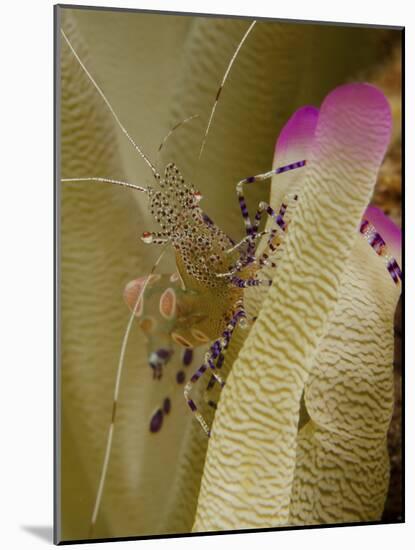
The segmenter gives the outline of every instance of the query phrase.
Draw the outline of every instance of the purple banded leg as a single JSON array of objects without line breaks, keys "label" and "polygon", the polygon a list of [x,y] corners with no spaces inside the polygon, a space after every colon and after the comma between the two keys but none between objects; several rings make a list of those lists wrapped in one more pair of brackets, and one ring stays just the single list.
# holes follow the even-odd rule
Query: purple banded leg
[{"label": "purple banded leg", "polygon": [[[251,233],[234,246],[228,252],[232,251],[246,241],[249,245],[246,253],[228,272],[216,275],[219,277],[232,276],[245,267],[250,264],[259,263],[260,266],[269,265],[276,268],[276,264],[268,260],[267,249],[272,251],[276,249],[271,243],[278,232],[284,233],[286,224],[283,218],[287,208],[287,204],[282,203],[278,215],[266,202],[261,202],[258,208],[254,219],[254,223],[251,227]],[[269,233],[267,248],[262,255],[258,258],[255,257],[253,248],[255,240],[261,236]],[[264,212],[268,214],[274,221],[277,227],[269,231],[263,231],[258,234],[258,229]],[[297,195],[293,195],[294,200],[297,200]]]},{"label": "purple banded leg", "polygon": [[[265,231],[258,233],[252,233],[243,239],[232,248],[226,252],[232,251],[245,242],[249,243],[248,244],[248,249],[245,255],[233,265],[229,271],[225,273],[217,274],[216,277],[225,277],[232,276],[236,273],[240,271],[245,267],[250,264],[259,263],[261,266],[270,264],[265,257],[260,260],[255,257],[253,248],[254,246],[254,241],[265,234],[270,233],[270,239],[272,240],[275,236],[275,231],[273,230],[271,231]],[[276,267],[276,264],[271,263],[272,267]],[[269,207],[269,208],[275,215],[275,212]]]},{"label": "purple banded leg", "polygon": [[[257,258],[256,262],[259,264],[260,268],[267,266],[274,268],[278,266],[277,265],[274,261],[270,261],[268,252],[264,252]],[[273,245],[272,244],[273,250],[271,251],[275,251],[277,248],[277,246]]]},{"label": "purple banded leg", "polygon": [[228,346],[234,330],[242,318],[246,318],[246,314],[241,304],[238,305],[238,309],[227,326],[221,337],[214,342],[210,347],[205,357],[205,361],[197,371],[193,375],[190,380],[186,385],[184,391],[184,396],[189,408],[201,425],[208,437],[210,436],[210,429],[207,423],[197,408],[196,404],[190,397],[190,393],[194,384],[199,380],[208,369],[212,370],[213,379],[218,382],[219,382],[221,389],[225,384],[221,378],[216,372],[215,360],[220,357]]},{"label": "purple banded leg", "polygon": [[[273,267],[277,267],[273,262],[269,262],[265,256],[264,257],[256,258],[252,255],[248,256],[242,252],[242,259],[237,262],[232,268],[230,272],[222,275],[232,275],[236,273],[245,266],[253,263],[257,263],[261,266],[267,265],[271,265]],[[226,253],[230,253],[240,247],[244,244],[249,244],[259,239],[265,235],[270,235],[271,241],[275,236],[278,230],[263,230],[263,231],[255,233],[255,235],[247,236],[237,243],[231,248],[226,251]]]},{"label": "purple banded leg", "polygon": [[267,234],[270,234],[270,231],[266,230],[262,230],[264,231],[258,232],[253,236],[247,236],[242,239],[233,246],[227,250],[226,251],[227,254],[231,253],[245,244],[249,244],[252,241],[254,241],[258,239]]},{"label": "purple banded leg", "polygon": [[[217,403],[207,397],[207,393],[214,387],[216,380],[216,379],[212,374],[206,387],[205,394],[205,400],[207,404],[211,407],[215,409],[217,408]],[[225,357],[226,348],[220,354],[216,362],[216,369],[220,369],[222,367]]]},{"label": "purple banded leg", "polygon": [[288,205],[291,200],[297,201],[299,195],[295,194],[290,194],[285,197],[284,201],[281,205],[278,213],[276,213],[268,203],[262,201],[259,205],[255,216],[253,228],[253,239],[258,233],[258,229],[264,213],[266,213],[274,222],[276,226],[270,232],[268,240],[268,244],[272,242],[277,233],[282,233],[286,231],[287,227],[287,223],[284,217],[287,211]]},{"label": "purple banded leg", "polygon": [[285,232],[287,227],[287,223],[284,218],[289,204],[291,200],[296,201],[298,200],[298,194],[289,194],[284,197],[284,202],[281,203],[280,208],[278,214],[273,210],[270,205],[264,202],[260,203],[255,217],[253,229],[256,235],[264,212],[268,214],[273,220],[276,225],[276,227],[271,230],[268,242],[271,242],[275,236],[279,232]]},{"label": "purple banded leg", "polygon": [[229,272],[221,273],[215,276],[220,278],[225,277],[231,277],[231,284],[234,277],[235,279],[235,274],[242,270],[246,265],[251,264],[258,263],[261,265],[270,265],[274,268],[277,265],[272,262],[267,262],[264,258],[264,262],[260,263],[260,259],[253,256],[245,257],[244,256],[244,260],[240,260],[233,266]]},{"label": "purple banded leg", "polygon": [[269,261],[269,255],[274,253],[277,249],[279,247],[273,243],[274,239],[278,233],[278,230],[274,229],[270,233],[269,239],[265,248],[258,258],[256,258],[256,262],[262,267],[268,265],[272,267],[276,267],[276,263]]},{"label": "purple banded leg", "polygon": [[[261,202],[258,207],[251,230],[252,243],[258,233],[258,229],[264,213],[265,213],[273,220],[276,225],[276,227],[272,229],[268,240],[268,244],[273,240],[277,233],[284,233],[286,228],[286,224],[283,218],[283,214],[285,213],[285,208],[281,216],[281,211],[277,214],[267,202]],[[253,254],[253,249],[249,245],[247,255],[244,259],[239,262],[240,263],[239,270],[249,264],[257,262],[262,266],[268,263],[268,254],[263,254],[258,260]]]},{"label": "purple banded leg", "polygon": [[[273,243],[274,239],[277,235],[279,233],[279,229],[275,228],[269,232],[269,237],[267,243],[267,245],[261,254],[257,259],[260,266],[269,264],[269,254],[273,254],[277,250],[278,246]],[[299,200],[297,194],[292,195],[288,195],[283,202],[280,207],[279,213],[273,219],[280,220],[281,218],[285,225],[284,231],[287,227],[287,221],[283,219],[288,208],[288,204],[291,199],[295,201]],[[275,263],[271,266],[275,267]],[[280,224],[277,225],[280,227]]]},{"label": "purple banded leg", "polygon": [[[269,252],[273,252],[277,249],[272,243],[275,237],[278,233],[282,234],[286,231],[287,224],[284,218],[289,202],[292,198],[295,202],[299,197],[295,194],[291,195],[287,195],[284,202],[281,205],[278,213],[275,212],[270,205],[264,202],[260,203],[257,210],[249,237],[251,242],[248,248],[246,256],[236,264],[237,269],[231,271],[235,273],[247,265],[254,263],[258,263],[261,267],[267,265],[271,265],[271,267],[277,267],[274,263],[269,261]],[[257,259],[253,254],[253,244],[258,236],[265,232],[258,233],[258,229],[264,213],[266,213],[274,222],[276,226],[269,231],[269,236],[266,248],[261,255]]]},{"label": "purple banded leg", "polygon": [[399,284],[399,281],[402,281],[403,276],[400,268],[397,262],[394,258],[391,257],[388,261],[387,264],[387,268],[392,278],[396,284]]},{"label": "purple banded leg", "polygon": [[390,255],[388,248],[385,242],[374,226],[368,220],[362,220],[359,230],[362,235],[367,241],[377,255],[384,258],[388,272],[389,272],[395,284],[399,284],[403,277],[402,272],[395,258]]},{"label": "purple banded leg", "polygon": [[283,214],[281,214],[281,209],[277,214],[274,210],[269,204],[265,202],[261,202],[258,207],[255,217],[254,221],[253,230],[254,234],[257,233],[258,228],[262,219],[263,214],[265,213],[273,220],[277,227],[275,228],[278,233],[279,229],[283,233],[286,229],[286,224],[283,218],[286,210],[286,205],[284,204]]},{"label": "purple banded leg", "polygon": [[[283,173],[295,169],[300,168],[306,165],[306,159],[301,161],[295,162],[275,169],[265,173],[254,176],[251,176],[238,182],[236,189],[238,199],[242,215],[245,225],[247,235],[251,235],[254,231],[252,222],[251,222],[243,192],[243,186],[246,184],[250,184],[268,179],[275,175]],[[248,255],[252,253],[253,247],[248,251]]]},{"label": "purple banded leg", "polygon": [[[268,256],[268,251],[274,252],[276,249],[272,242],[278,232],[284,233],[287,226],[284,216],[288,207],[288,203],[291,198],[295,201],[299,198],[296,194],[291,195],[287,195],[285,201],[281,205],[277,214],[268,203],[262,202],[259,205],[254,219],[254,223],[251,222],[242,192],[242,185],[245,183],[250,183],[264,179],[283,172],[304,166],[306,162],[305,160],[281,167],[265,174],[250,177],[240,181],[237,185],[237,192],[247,232],[247,236],[226,252],[231,252],[247,241],[248,247],[246,253],[243,258],[236,263],[229,271],[225,273],[217,274],[218,277],[225,277],[232,276],[239,271],[248,265],[254,263],[259,263],[260,266],[270,265],[276,267],[274,263],[269,261]],[[257,238],[267,233],[267,231],[257,232],[264,212],[271,217],[277,227],[269,231],[270,234],[268,240],[267,247],[260,257],[256,258],[254,254],[255,242]]]}]

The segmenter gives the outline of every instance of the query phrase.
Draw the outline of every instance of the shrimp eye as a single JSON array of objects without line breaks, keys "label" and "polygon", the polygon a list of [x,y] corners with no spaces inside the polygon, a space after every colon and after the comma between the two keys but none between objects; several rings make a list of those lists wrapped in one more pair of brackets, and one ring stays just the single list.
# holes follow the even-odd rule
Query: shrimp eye
[{"label": "shrimp eye", "polygon": [[142,235],[142,241],[148,244],[152,242],[153,238],[152,233],[147,231],[144,231]]}]

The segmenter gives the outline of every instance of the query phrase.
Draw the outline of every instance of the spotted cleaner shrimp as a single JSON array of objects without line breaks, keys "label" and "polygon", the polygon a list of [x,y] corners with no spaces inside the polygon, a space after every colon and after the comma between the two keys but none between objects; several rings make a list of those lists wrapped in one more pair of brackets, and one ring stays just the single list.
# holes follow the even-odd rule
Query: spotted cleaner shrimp
[{"label": "spotted cleaner shrimp", "polygon": [[[286,219],[288,203],[295,203],[298,196],[290,196],[276,211],[266,202],[260,203],[253,219],[249,215],[244,196],[244,187],[286,171],[300,169],[307,164],[305,159],[241,180],[237,185],[236,191],[247,236],[237,243],[224,233],[200,207],[202,194],[184,179],[174,162],[167,165],[162,176],[128,133],[99,87],[62,31],[62,36],[109,109],[122,131],[152,172],[156,187],[144,187],[104,177],[83,177],[62,179],[65,183],[86,181],[113,184],[133,189],[147,196],[149,210],[161,228],[160,232],[143,232],[143,243],[173,247],[178,272],[166,280],[155,274],[156,263],[149,275],[136,281],[126,289],[125,298],[132,312],[122,347],[119,371],[120,376],[125,347],[132,321],[135,317],[142,318],[149,292],[153,289],[158,299],[160,315],[169,323],[169,334],[175,343],[185,348],[183,362],[189,361],[190,350],[203,344],[211,343],[202,364],[185,386],[184,395],[189,408],[209,437],[210,429],[191,396],[191,390],[204,373],[209,372],[221,388],[225,383],[218,371],[236,327],[248,327],[255,320],[248,317],[244,304],[244,288],[263,285],[268,287],[272,280],[259,277],[263,266],[275,267],[272,256],[285,234],[288,226]],[[240,49],[255,25],[255,20],[243,36],[230,62],[217,92],[200,151],[202,153],[222,88]],[[169,357],[169,349],[162,347],[155,351],[149,362],[155,378],[160,377]],[[379,254],[384,248],[383,240],[374,228],[363,222],[360,230]],[[272,229],[260,231],[260,224],[265,215],[273,221]],[[256,256],[256,244],[263,235],[267,237],[266,248]],[[115,426],[117,395],[115,393],[110,431]],[[394,279],[401,277],[395,267],[387,265]],[[105,460],[98,495],[101,495],[107,460]],[[98,512],[100,496],[97,496],[92,525]],[[153,327],[141,323],[141,328],[151,335]],[[107,445],[106,457],[110,456],[112,430]],[[153,427],[157,426],[157,416],[152,419]],[[167,402],[164,406],[166,413],[169,406]]]},{"label": "spotted cleaner shrimp", "polygon": [[[217,372],[216,360],[223,361],[223,355],[237,326],[247,327],[249,323],[243,301],[243,291],[246,287],[272,284],[270,279],[259,279],[256,274],[263,265],[274,265],[267,257],[275,248],[274,239],[285,232],[284,212],[287,206],[282,204],[280,212],[275,212],[267,203],[260,203],[253,222],[248,213],[243,191],[243,185],[270,178],[276,174],[302,167],[306,162],[302,160],[266,173],[241,180],[237,186],[237,194],[247,236],[237,244],[217,226],[199,206],[202,196],[194,187],[186,182],[176,165],[169,162],[162,177],[153,164],[129,135],[103,93],[73,48],[65,33],[61,30],[62,36],[92,83],[107,105],[118,125],[152,172],[159,189],[139,186],[103,177],[65,178],[63,182],[87,181],[113,184],[133,189],[147,195],[149,203],[149,210],[163,230],[157,233],[143,232],[142,240],[147,244],[164,245],[171,244],[174,249],[180,284],[181,294],[171,286],[165,290],[160,299],[160,310],[164,318],[175,320],[170,335],[174,342],[189,349],[213,341],[202,365],[195,373],[185,387],[184,394],[189,407],[208,436],[211,431],[190,395],[191,388],[207,370],[211,370],[213,378],[223,387],[225,383]],[[240,49],[255,25],[254,20],[243,36],[230,61],[217,93],[200,150],[202,154],[221,91]],[[255,258],[255,242],[267,232],[258,230],[264,213],[274,220],[275,227],[269,234],[268,245],[259,258]],[[140,316],[142,299],[147,286],[159,278],[152,273],[150,277],[137,281],[132,293],[126,292],[126,301],[131,305],[131,297],[140,286],[137,304],[132,307],[133,313]],[[161,350],[159,360],[168,359],[169,351]],[[160,363],[155,362],[155,377],[160,376]],[[204,314],[193,314],[201,310]]]}]

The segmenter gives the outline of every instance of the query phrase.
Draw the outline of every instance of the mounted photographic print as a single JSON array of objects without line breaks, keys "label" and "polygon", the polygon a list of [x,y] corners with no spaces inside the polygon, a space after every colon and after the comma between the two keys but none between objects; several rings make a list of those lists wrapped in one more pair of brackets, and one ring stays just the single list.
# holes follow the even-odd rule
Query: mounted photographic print
[{"label": "mounted photographic print", "polygon": [[55,6],[56,270],[55,475],[55,544],[63,543],[341,525],[403,522],[401,301],[402,283],[401,210],[402,28],[280,20],[110,9]]}]

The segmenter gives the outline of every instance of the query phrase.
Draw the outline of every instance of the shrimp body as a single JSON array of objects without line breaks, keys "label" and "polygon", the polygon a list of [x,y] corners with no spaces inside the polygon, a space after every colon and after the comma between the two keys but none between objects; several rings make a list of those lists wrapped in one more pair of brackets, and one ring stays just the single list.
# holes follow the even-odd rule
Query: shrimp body
[{"label": "shrimp body", "polygon": [[[175,164],[171,163],[166,166],[164,178],[158,179],[161,190],[148,189],[149,201],[149,210],[162,229],[159,233],[144,232],[142,237],[145,243],[159,244],[170,243],[175,252],[176,264],[181,283],[181,293],[171,287],[171,292],[175,291],[175,298],[177,310],[175,327],[171,332],[173,340],[187,347],[194,347],[215,339],[223,332],[243,298],[243,289],[233,284],[231,274],[223,277],[221,275],[232,270],[241,257],[240,251],[231,249],[236,243],[222,231],[205,213],[200,206],[201,194],[185,181]],[[254,272],[252,266],[247,266],[237,273],[241,279],[250,278]]]}]

